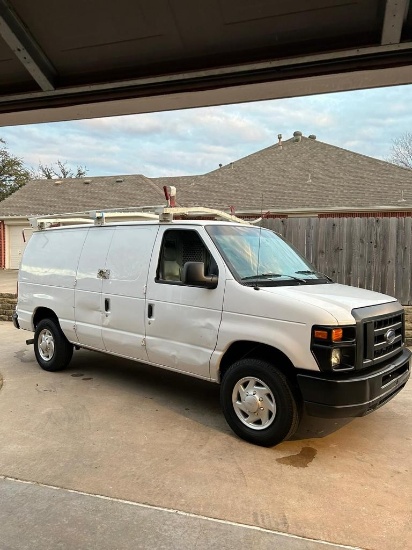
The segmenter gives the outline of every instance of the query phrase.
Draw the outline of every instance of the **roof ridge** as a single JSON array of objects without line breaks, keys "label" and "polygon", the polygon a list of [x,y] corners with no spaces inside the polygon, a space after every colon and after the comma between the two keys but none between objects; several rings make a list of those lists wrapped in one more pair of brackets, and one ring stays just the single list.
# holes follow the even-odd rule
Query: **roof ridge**
[{"label": "roof ridge", "polygon": [[[207,176],[215,173],[222,169],[229,167],[231,164],[238,163],[241,161],[262,153],[270,149],[279,147],[279,143],[276,143],[269,146],[249,154],[243,157],[241,157],[231,162],[216,169],[211,171],[204,174],[203,175]],[[291,141],[289,140],[284,141],[286,142],[282,142],[282,146],[285,143]]]},{"label": "roof ridge", "polygon": [[67,178],[62,177],[50,178],[32,178],[27,181],[25,185],[31,182],[55,182],[59,181],[74,182],[81,182],[85,180],[104,180],[118,178],[136,178],[151,179],[143,174],[139,173],[135,174],[117,174],[109,175],[87,176]]},{"label": "roof ridge", "polygon": [[208,174],[209,173],[204,173],[206,174],[195,174],[189,175],[169,176],[149,177],[148,178],[148,179],[155,180],[168,180],[184,178],[195,178],[202,177]]},{"label": "roof ridge", "polygon": [[[331,148],[342,151],[347,154],[354,155],[379,163],[391,168],[399,169],[409,171],[412,169],[397,165],[389,161],[370,156],[365,154],[350,150],[343,147],[321,141],[322,140],[314,139],[302,135],[299,140],[302,141],[314,143]],[[217,173],[222,169],[230,167],[231,164],[238,163],[255,156],[263,154],[271,149],[278,149],[280,144],[282,147],[286,145],[288,146],[295,142],[295,138],[293,136],[279,143],[275,143],[269,146],[239,158],[223,166],[204,174],[204,176],[208,176]]]},{"label": "roof ridge", "polygon": [[370,156],[368,155],[347,149],[343,147],[329,143],[324,142],[320,140],[315,139],[311,139],[305,136],[302,136],[302,139],[310,141],[314,143],[318,143],[325,146],[343,151],[345,153],[347,153],[365,158],[374,162],[382,163],[390,167],[395,168],[399,168],[403,170],[409,171],[412,169],[397,165],[389,161]]}]

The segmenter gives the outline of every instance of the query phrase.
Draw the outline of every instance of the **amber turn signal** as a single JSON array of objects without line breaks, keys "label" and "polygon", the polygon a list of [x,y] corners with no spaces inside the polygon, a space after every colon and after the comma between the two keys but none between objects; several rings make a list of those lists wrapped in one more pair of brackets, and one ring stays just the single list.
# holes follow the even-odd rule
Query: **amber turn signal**
[{"label": "amber turn signal", "polygon": [[343,336],[343,329],[341,328],[334,328],[330,330],[318,329],[314,330],[314,337],[317,339],[327,340],[331,340],[333,342],[338,342],[342,340]]},{"label": "amber turn signal", "polygon": [[333,342],[337,342],[342,340],[343,336],[343,329],[339,328],[335,328],[337,329],[332,329],[332,331],[331,338]]}]

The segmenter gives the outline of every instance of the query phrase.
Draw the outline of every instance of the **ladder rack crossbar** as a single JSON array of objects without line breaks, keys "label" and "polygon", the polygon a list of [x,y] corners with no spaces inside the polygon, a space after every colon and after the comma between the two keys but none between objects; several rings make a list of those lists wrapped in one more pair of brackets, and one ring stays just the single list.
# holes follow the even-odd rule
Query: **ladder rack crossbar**
[{"label": "ladder rack crossbar", "polygon": [[193,213],[208,215],[213,215],[226,220],[238,223],[248,224],[250,223],[237,217],[233,215],[220,210],[203,207],[167,207],[163,209],[163,212],[168,214],[185,215],[189,215]]},{"label": "ladder rack crossbar", "polygon": [[183,216],[188,216],[195,215],[195,219],[202,216],[212,216],[219,219],[247,225],[257,223],[260,219],[251,221],[247,221],[223,211],[206,207],[182,207],[144,206],[126,208],[97,210],[33,217],[29,219],[30,224],[33,229],[41,230],[62,225],[105,225],[107,219],[115,218],[120,219],[135,218],[135,221],[154,220],[161,222],[172,222],[174,215]]}]

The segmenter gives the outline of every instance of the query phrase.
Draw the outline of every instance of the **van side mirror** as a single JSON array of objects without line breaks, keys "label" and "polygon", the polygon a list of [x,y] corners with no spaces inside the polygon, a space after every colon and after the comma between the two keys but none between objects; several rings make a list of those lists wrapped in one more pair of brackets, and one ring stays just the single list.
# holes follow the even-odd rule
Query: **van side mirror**
[{"label": "van side mirror", "polygon": [[183,267],[182,280],[183,283],[189,285],[202,287],[212,289],[216,288],[218,283],[218,275],[205,275],[205,266],[203,262],[186,262]]}]

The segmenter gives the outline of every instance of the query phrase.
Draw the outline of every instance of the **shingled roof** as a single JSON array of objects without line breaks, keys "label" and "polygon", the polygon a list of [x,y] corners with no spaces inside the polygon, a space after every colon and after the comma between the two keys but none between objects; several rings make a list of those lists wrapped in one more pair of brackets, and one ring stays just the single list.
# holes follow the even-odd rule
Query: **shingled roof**
[{"label": "shingled roof", "polygon": [[297,136],[282,143],[271,146],[204,175],[192,176],[149,178],[142,175],[85,178],[79,179],[47,180],[34,180],[0,203],[0,217],[67,213],[77,211],[164,204],[163,185],[174,185],[177,189],[177,199],[180,206],[204,206],[226,210],[232,206],[238,211],[287,210],[371,209],[380,208],[412,210],[412,170],[321,142],[315,139]]},{"label": "shingled roof", "polygon": [[202,205],[217,208],[226,208],[230,206],[243,210],[260,210],[263,206],[264,210],[301,209],[360,208],[365,209],[379,207],[412,208],[412,170],[400,167],[387,162],[356,153],[309,138],[301,137],[299,142],[293,139],[269,147],[243,158],[203,176],[184,178],[162,178],[154,181],[177,186],[179,203],[190,207],[201,202]]},{"label": "shingled roof", "polygon": [[141,175],[126,176],[98,177],[87,178],[43,179],[31,181],[0,203],[0,216],[23,216],[57,214],[73,212],[79,212],[96,209],[123,208],[144,205],[163,205],[165,200],[162,190],[149,179]]}]

